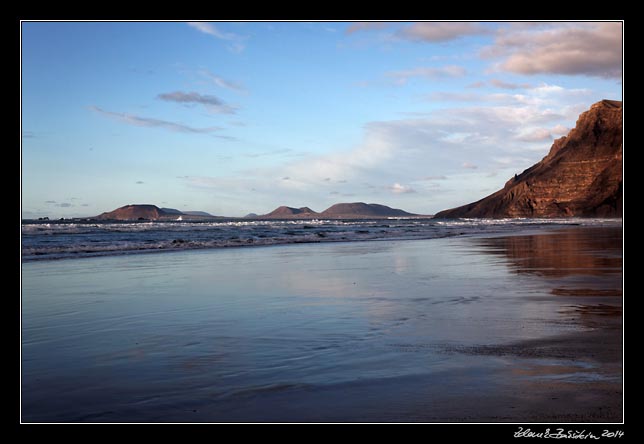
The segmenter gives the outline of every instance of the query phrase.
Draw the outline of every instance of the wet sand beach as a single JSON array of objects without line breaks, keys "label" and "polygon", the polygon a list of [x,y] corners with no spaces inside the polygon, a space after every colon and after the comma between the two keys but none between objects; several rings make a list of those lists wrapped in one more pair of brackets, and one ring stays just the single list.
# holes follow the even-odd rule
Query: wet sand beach
[{"label": "wet sand beach", "polygon": [[22,421],[27,422],[612,422],[622,422],[622,231],[620,227],[574,227],[526,231],[512,236],[477,236],[422,240],[308,244],[103,257],[24,263],[22,267]]}]

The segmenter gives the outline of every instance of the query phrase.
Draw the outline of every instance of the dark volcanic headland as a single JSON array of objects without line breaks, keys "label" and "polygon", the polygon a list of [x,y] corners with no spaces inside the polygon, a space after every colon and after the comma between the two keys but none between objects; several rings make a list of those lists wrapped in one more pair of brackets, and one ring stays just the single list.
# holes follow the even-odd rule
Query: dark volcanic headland
[{"label": "dark volcanic headland", "polygon": [[400,209],[395,209],[384,205],[376,204],[367,204],[360,202],[355,203],[341,203],[333,205],[321,213],[321,216],[327,218],[341,218],[364,217],[405,217],[418,216],[413,214]]},{"label": "dark volcanic headland", "polygon": [[602,100],[580,115],[575,127],[567,136],[555,140],[548,155],[539,162],[508,181],[502,189],[476,202],[437,213],[435,218],[460,218],[551,217],[622,217],[622,101]]},{"label": "dark volcanic headland", "polygon": [[199,211],[190,211],[184,212],[170,208],[160,208],[155,205],[147,204],[131,204],[119,208],[109,212],[105,212],[91,219],[108,220],[121,220],[125,221],[138,220],[176,220],[180,217],[186,220],[192,220],[208,218],[217,218],[207,213]]}]

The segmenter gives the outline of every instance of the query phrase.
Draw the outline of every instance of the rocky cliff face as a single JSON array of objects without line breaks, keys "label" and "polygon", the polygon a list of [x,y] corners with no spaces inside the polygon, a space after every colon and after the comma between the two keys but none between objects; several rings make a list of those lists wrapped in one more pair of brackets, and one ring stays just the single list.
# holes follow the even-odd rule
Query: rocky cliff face
[{"label": "rocky cliff face", "polygon": [[538,163],[508,181],[503,189],[474,203],[437,213],[434,217],[445,218],[470,217],[475,218],[530,217],[622,217],[622,101],[603,100],[591,106],[589,110],[581,114],[574,129],[566,136],[555,140],[548,155]]}]

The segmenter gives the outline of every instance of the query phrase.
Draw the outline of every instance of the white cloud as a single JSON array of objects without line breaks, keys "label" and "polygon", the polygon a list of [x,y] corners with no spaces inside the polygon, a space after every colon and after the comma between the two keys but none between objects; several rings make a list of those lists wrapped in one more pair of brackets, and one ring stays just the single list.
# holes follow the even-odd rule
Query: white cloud
[{"label": "white cloud", "polygon": [[527,142],[541,142],[552,141],[553,137],[549,129],[543,128],[537,128],[530,131],[521,133],[518,137],[519,140]]},{"label": "white cloud", "polygon": [[570,132],[570,128],[560,124],[558,124],[551,129],[551,133],[554,135],[563,136],[561,135],[566,135]]},{"label": "white cloud", "polygon": [[346,28],[345,34],[351,34],[360,31],[367,31],[385,29],[389,24],[385,22],[355,22]]},{"label": "white cloud", "polygon": [[208,22],[187,22],[188,25],[205,34],[210,35],[218,39],[229,42],[228,49],[234,52],[240,52],[244,50],[245,46],[243,43],[244,37],[233,33],[221,31],[214,23]]},{"label": "white cloud", "polygon": [[[497,110],[501,106],[508,108],[531,109],[538,109],[559,115],[566,115],[566,117],[575,117],[588,106],[587,99],[593,93],[587,89],[569,89],[556,85],[542,83],[537,86],[532,86],[522,94],[516,93],[492,93],[484,94],[480,92],[466,91],[437,91],[423,97],[429,101],[449,102],[477,102],[493,104]],[[576,102],[582,98],[586,99],[585,103]],[[573,111],[568,104],[575,102]],[[554,109],[563,110],[555,113]],[[418,115],[427,115],[422,113]]]},{"label": "white cloud", "polygon": [[461,166],[466,169],[477,169],[478,167],[478,166],[470,162],[465,161],[467,162],[463,162]]},{"label": "white cloud", "polygon": [[398,37],[413,41],[432,42],[444,42],[472,35],[488,34],[490,31],[479,23],[467,22],[419,22],[403,28],[397,33]]},{"label": "white cloud", "polygon": [[491,79],[489,83],[496,88],[513,90],[520,89],[528,89],[532,87],[532,85],[528,83],[514,83],[505,81],[498,79]]},{"label": "white cloud", "polygon": [[409,186],[403,185],[397,182],[387,188],[393,193],[397,194],[401,194],[414,193],[417,192],[412,188]]},{"label": "white cloud", "polygon": [[464,67],[453,65],[446,65],[448,66],[436,67],[419,67],[407,70],[395,71],[387,73],[387,77],[393,78],[397,84],[405,84],[411,77],[421,77],[431,79],[441,79],[457,77],[461,77],[465,75],[466,71]]},{"label": "white cloud", "polygon": [[603,22],[597,23],[587,22],[585,23],[558,23],[541,26],[520,28],[512,27],[500,29],[493,45],[485,48],[481,53],[482,57],[501,58],[496,68],[520,74],[555,74],[596,76],[606,78],[621,78],[622,54],[622,24],[618,22]]}]

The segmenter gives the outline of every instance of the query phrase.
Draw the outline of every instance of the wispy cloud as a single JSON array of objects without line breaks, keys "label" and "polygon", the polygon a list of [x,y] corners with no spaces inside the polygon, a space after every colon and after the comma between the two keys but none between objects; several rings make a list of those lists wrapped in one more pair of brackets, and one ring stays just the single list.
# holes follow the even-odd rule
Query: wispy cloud
[{"label": "wispy cloud", "polygon": [[539,85],[517,84],[502,82],[506,89],[511,89],[514,87],[527,89],[525,91],[508,93],[502,92],[485,94],[473,91],[436,91],[432,93],[419,96],[429,101],[448,102],[471,102],[490,103],[495,105],[516,106],[535,106],[554,105],[558,103],[562,100],[575,100],[589,95],[592,91],[585,89],[567,89],[557,85],[552,85],[543,83]]},{"label": "wispy cloud", "polygon": [[245,37],[233,33],[221,31],[214,23],[208,22],[189,22],[186,24],[203,33],[214,37],[221,40],[228,41],[228,49],[234,52],[242,52],[245,48],[244,42]]},{"label": "wispy cloud", "polygon": [[203,76],[207,78],[211,81],[216,85],[222,88],[238,92],[246,92],[244,86],[238,83],[227,80],[218,75],[207,70],[202,70],[198,72]]},{"label": "wispy cloud", "polygon": [[144,117],[126,113],[121,113],[108,111],[92,105],[89,109],[103,116],[131,125],[141,127],[161,128],[175,132],[190,133],[211,133],[222,129],[219,127],[196,128],[178,123],[154,118]]},{"label": "wispy cloud", "polygon": [[483,81],[477,81],[465,86],[468,88],[481,88],[485,86],[487,84]]},{"label": "wispy cloud", "polygon": [[466,70],[463,66],[450,65],[439,67],[419,67],[407,70],[395,71],[387,73],[387,77],[393,78],[397,84],[405,84],[410,78],[417,77],[421,77],[435,80],[440,79],[457,77],[461,77],[466,74]]},{"label": "wispy cloud", "polygon": [[416,191],[412,188],[409,186],[403,185],[399,183],[395,183],[389,187],[387,188],[393,193],[398,194],[402,194],[415,193]]},{"label": "wispy cloud", "polygon": [[396,35],[401,38],[414,41],[429,42],[435,43],[438,42],[444,42],[472,35],[488,34],[490,30],[479,23],[465,22],[419,22],[402,28]]},{"label": "wispy cloud", "polygon": [[559,136],[568,134],[570,130],[570,128],[560,124],[558,124],[552,128],[551,133],[554,135],[559,135]]},{"label": "wispy cloud", "polygon": [[352,34],[359,31],[363,31],[378,30],[386,28],[389,24],[385,22],[355,22],[346,28],[345,33],[348,34]]},{"label": "wispy cloud", "polygon": [[212,95],[204,95],[194,92],[185,92],[177,91],[175,92],[159,94],[157,97],[162,100],[179,103],[187,105],[198,104],[204,105],[209,112],[217,114],[234,114],[238,108],[225,103],[217,97]]},{"label": "wispy cloud", "polygon": [[134,182],[137,184],[144,184],[145,182],[139,180],[139,181]]},{"label": "wispy cloud", "polygon": [[476,101],[482,101],[485,96],[480,94],[469,92],[449,92],[437,91],[425,96],[429,101],[438,101],[440,102],[457,101],[471,102]]},{"label": "wispy cloud", "polygon": [[437,175],[435,176],[427,176],[422,179],[422,180],[429,181],[443,180],[447,180],[447,176],[443,175]]},{"label": "wispy cloud", "polygon": [[34,132],[30,131],[22,131],[22,138],[34,138],[36,137]]},{"label": "wispy cloud", "polygon": [[461,166],[466,169],[477,169],[478,167],[478,166],[470,162],[465,161],[467,162],[463,162]]},{"label": "wispy cloud", "polygon": [[560,23],[544,26],[535,26],[519,28],[513,27],[500,29],[493,45],[482,49],[481,56],[489,58],[502,58],[501,62],[496,65],[498,69],[521,74],[551,74],[584,75],[611,78],[621,77],[622,57],[622,24],[618,22],[605,22],[603,23]]},{"label": "wispy cloud", "polygon": [[553,137],[549,129],[541,128],[537,128],[527,132],[520,134],[517,138],[522,141],[527,142],[544,142],[549,141],[553,139]]},{"label": "wispy cloud", "polygon": [[286,148],[282,149],[277,149],[275,150],[256,153],[250,153],[243,155],[246,157],[252,158],[256,158],[270,156],[275,156],[289,153],[293,150]]},{"label": "wispy cloud", "polygon": [[498,79],[493,79],[489,81],[491,85],[497,88],[504,89],[512,90],[523,89],[528,89],[532,87],[532,85],[528,83],[514,83],[508,82]]}]

